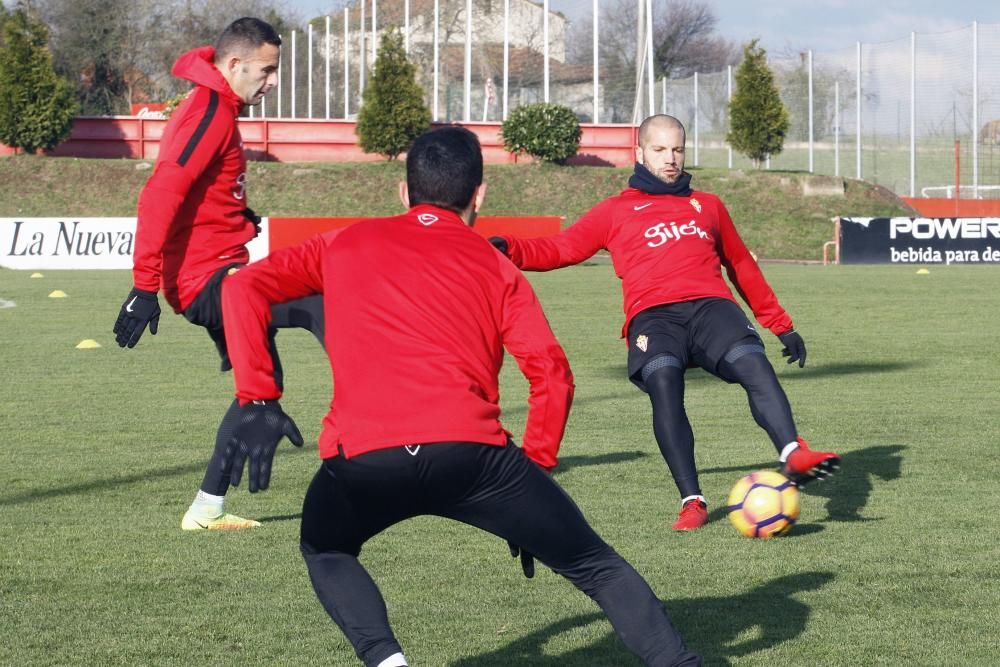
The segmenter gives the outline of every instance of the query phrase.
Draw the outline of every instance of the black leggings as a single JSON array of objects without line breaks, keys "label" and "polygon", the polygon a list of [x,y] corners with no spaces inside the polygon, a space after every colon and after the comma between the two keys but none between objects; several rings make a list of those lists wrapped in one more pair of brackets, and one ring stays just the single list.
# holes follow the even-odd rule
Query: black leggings
[{"label": "black leggings", "polygon": [[[684,406],[684,369],[674,365],[659,364],[659,368],[645,377],[645,384],[652,406],[654,436],[682,498],[701,494],[694,454],[694,437]],[[765,430],[779,453],[785,445],[796,440],[797,433],[788,400],[769,361],[762,351],[745,354],[734,361],[722,361],[716,373],[722,379],[740,384],[746,390],[751,413],[758,425]]]},{"label": "black leggings", "polygon": [[[269,334],[269,346],[274,372],[274,378],[279,388],[283,388],[283,371],[275,340],[278,329],[289,328],[301,328],[310,331],[323,346],[324,339],[324,319],[322,295],[315,295],[271,307],[272,319]],[[227,443],[238,425],[239,405],[235,399],[229,407],[222,420],[217,431],[215,446],[200,488],[206,493],[221,496],[225,495],[229,487],[229,479],[222,475],[222,463]],[[216,336],[223,336],[222,330],[209,330],[223,360],[224,369],[228,361],[223,337],[221,346]]]},{"label": "black leggings", "polygon": [[636,571],[595,533],[570,497],[517,447],[466,443],[440,443],[379,450],[348,459],[339,456],[324,461],[306,493],[301,524],[301,547],[316,595],[368,667],[402,650],[390,629],[385,603],[378,588],[357,558],[365,541],[398,522],[420,515],[433,515],[449,518],[483,529],[525,549],[597,602],[626,646],[649,665],[701,665],[700,659],[688,650],[653,591]]}]

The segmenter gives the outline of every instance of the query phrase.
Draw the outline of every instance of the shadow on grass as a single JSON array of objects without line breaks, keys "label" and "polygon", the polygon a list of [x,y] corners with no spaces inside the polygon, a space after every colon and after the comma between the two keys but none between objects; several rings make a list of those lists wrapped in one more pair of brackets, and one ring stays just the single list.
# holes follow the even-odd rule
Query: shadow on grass
[{"label": "shadow on grass", "polygon": [[128,476],[100,479],[57,487],[25,492],[11,496],[0,498],[0,506],[9,506],[45,500],[59,497],[90,493],[157,479],[184,475],[205,470],[207,461],[197,461],[199,462],[173,466],[166,468],[143,472]]},{"label": "shadow on grass", "polygon": [[[853,522],[876,521],[880,518],[862,517],[861,513],[875,489],[875,479],[887,482],[897,479],[902,475],[902,452],[907,447],[903,445],[877,445],[841,454],[841,468],[831,479],[807,485],[802,491],[805,495],[814,495],[827,498],[826,506],[827,516],[818,520],[826,522]],[[705,469],[702,473],[726,473],[745,474],[758,470],[775,468],[773,461],[759,464]],[[710,519],[725,516],[725,509],[720,507],[710,513]],[[798,525],[794,531],[800,533],[804,526]]]},{"label": "shadow on grass", "polygon": [[[796,638],[805,630],[811,611],[810,607],[793,597],[801,593],[818,590],[834,579],[834,574],[829,572],[808,572],[778,578],[740,595],[677,600],[667,603],[668,611],[689,647],[703,656],[706,665],[729,665],[731,660],[771,649]],[[545,655],[544,650],[548,642],[560,635],[603,620],[603,615],[597,612],[561,620],[492,652],[451,663],[453,667],[506,667],[510,665],[527,665],[537,667],[611,665],[640,665],[639,661],[631,655],[615,635],[609,632],[604,638],[588,646],[558,655]]]},{"label": "shadow on grass", "polygon": [[596,455],[581,455],[560,457],[558,467],[554,470],[553,474],[557,476],[574,468],[581,467],[629,462],[649,456],[649,454],[639,451],[632,451],[630,452],[614,452]]},{"label": "shadow on grass", "polygon": [[[780,371],[788,364],[772,361],[773,366],[780,374],[778,378],[782,381],[800,376],[806,379],[829,376],[833,377],[849,375],[893,373],[905,371],[929,365],[920,361],[890,362],[821,363],[808,363],[806,367],[801,369],[796,367],[787,375]],[[624,363],[615,363],[594,370],[594,374],[600,377],[611,379],[620,379],[629,384],[627,369]],[[717,382],[721,380],[700,368],[695,367],[688,369],[685,375],[686,384],[695,384],[703,382]]]},{"label": "shadow on grass", "polygon": [[[208,462],[207,458],[193,463],[181,464],[165,468],[148,471],[126,476],[100,479],[57,487],[24,492],[6,497],[0,497],[0,507],[17,505],[60,497],[98,492],[128,485],[205,471]],[[303,451],[309,448],[307,444],[304,448],[286,448],[278,453],[278,456],[291,456],[302,455]],[[210,450],[206,450],[205,455],[210,454]]]},{"label": "shadow on grass", "polygon": [[[622,392],[606,394],[599,396],[586,396],[574,398],[571,409],[575,412],[582,407],[589,404],[602,403],[614,400],[628,399],[631,392],[624,391]],[[501,420],[506,421],[513,417],[523,417],[527,411],[527,405],[523,403],[509,407],[504,407],[502,411]]]}]

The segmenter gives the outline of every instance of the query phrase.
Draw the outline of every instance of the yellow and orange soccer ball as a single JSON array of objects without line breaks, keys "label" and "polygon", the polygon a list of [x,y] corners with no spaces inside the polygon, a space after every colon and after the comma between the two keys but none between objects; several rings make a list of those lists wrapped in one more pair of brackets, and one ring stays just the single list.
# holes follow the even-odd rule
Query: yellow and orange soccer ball
[{"label": "yellow and orange soccer ball", "polygon": [[748,537],[765,539],[786,533],[791,529],[798,517],[800,510],[799,491],[793,483],[783,475],[774,471],[758,471],[741,478],[734,486],[728,498],[728,515],[731,522],[740,533]]}]

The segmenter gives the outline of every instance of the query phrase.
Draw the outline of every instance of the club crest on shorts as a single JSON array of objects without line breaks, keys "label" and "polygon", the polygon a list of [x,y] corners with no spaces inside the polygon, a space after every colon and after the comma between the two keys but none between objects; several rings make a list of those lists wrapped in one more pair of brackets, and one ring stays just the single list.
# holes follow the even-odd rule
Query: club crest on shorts
[{"label": "club crest on shorts", "polygon": [[635,344],[641,351],[646,352],[648,347],[648,338],[645,334],[640,334],[636,339]]},{"label": "club crest on shorts", "polygon": [[692,197],[689,201],[689,202],[696,211],[700,213],[702,211],[702,207],[700,203],[697,199]]}]

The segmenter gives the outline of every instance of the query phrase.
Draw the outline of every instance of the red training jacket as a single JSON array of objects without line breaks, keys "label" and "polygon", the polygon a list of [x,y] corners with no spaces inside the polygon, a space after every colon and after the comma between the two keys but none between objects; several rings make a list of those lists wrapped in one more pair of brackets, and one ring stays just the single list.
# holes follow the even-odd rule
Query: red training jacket
[{"label": "red training jacket", "polygon": [[245,244],[255,237],[256,229],[243,213],[246,206],[246,163],[236,119],[243,105],[213,63],[213,47],[200,47],[181,56],[171,70],[174,75],[192,81],[196,86],[173,112],[164,130],[154,171],[139,196],[133,272],[134,287],[154,292],[162,288],[166,299],[176,312],[181,312],[193,301],[211,274],[226,264],[248,262],[249,256]]},{"label": "red training jacket", "polygon": [[628,188],[590,209],[575,223],[556,236],[531,239],[505,237],[513,263],[524,270],[544,271],[580,263],[602,249],[610,251],[616,274],[622,281],[625,319],[621,335],[626,337],[629,323],[636,314],[653,306],[712,297],[736,300],[722,276],[721,267],[725,267],[729,278],[760,323],[777,335],[792,330],[792,323],[736,230],[728,212],[718,197],[710,193],[695,191],[689,196],[651,195],[634,188]]},{"label": "red training jacket", "polygon": [[330,410],[324,419],[318,448],[323,459],[337,456],[339,445],[347,457],[394,446],[447,441],[466,441],[495,445],[505,445],[509,434],[500,423],[498,379],[505,347],[530,383],[529,406],[523,443],[524,452],[542,467],[553,468],[575,388],[565,354],[551,330],[533,290],[522,273],[454,213],[423,204],[400,216],[376,219],[317,236],[300,245],[279,251],[224,279],[222,292],[223,318],[239,401],[277,399],[281,393],[274,381],[267,335],[271,305],[322,292],[326,325],[325,342],[336,386]]}]

